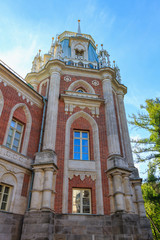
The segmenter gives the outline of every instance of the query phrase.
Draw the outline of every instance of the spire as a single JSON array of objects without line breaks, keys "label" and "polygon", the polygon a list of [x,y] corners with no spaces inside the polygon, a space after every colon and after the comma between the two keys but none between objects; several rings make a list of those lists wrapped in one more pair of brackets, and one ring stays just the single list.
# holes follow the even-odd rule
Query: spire
[{"label": "spire", "polygon": [[77,36],[82,36],[81,31],[80,24],[80,20],[78,20],[78,29]]}]

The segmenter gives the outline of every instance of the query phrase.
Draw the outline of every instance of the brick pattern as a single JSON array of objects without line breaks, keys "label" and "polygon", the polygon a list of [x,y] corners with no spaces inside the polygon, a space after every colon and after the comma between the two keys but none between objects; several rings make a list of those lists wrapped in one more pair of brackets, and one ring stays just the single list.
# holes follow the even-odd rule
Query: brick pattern
[{"label": "brick pattern", "polygon": [[74,178],[73,179],[69,179],[69,193],[68,204],[69,202],[68,207],[68,213],[72,213],[72,189],[74,188],[91,189],[91,204],[92,214],[96,214],[96,199],[95,190],[96,192],[95,187],[95,181],[92,180],[91,177],[84,177],[86,178],[82,181],[80,178],[80,176],[74,176]]},{"label": "brick pattern", "polygon": [[24,174],[23,183],[21,194],[21,196],[27,197],[28,190],[30,177],[28,174]]},{"label": "brick pattern", "polygon": [[[66,122],[70,115],[64,113],[65,106],[63,100],[60,99],[59,103],[58,112],[56,143],[55,152],[56,150],[57,158],[58,162],[57,163],[59,169],[58,172],[56,182],[56,188],[55,209],[56,213],[62,213],[62,198],[63,188],[64,154],[65,136]],[[100,110],[100,118],[94,118],[97,123],[99,131],[100,158],[101,164],[102,184],[104,207],[104,214],[110,214],[110,209],[108,184],[108,180],[106,175],[105,170],[107,170],[107,157],[108,155],[107,136],[105,120],[105,112],[104,105],[101,105]],[[71,138],[70,143],[70,158],[73,159],[73,130],[76,129],[85,130],[89,130],[90,136],[90,159],[94,161],[93,146],[93,136],[92,129],[90,123],[86,120],[81,117],[74,121],[71,127],[70,134]],[[99,85],[95,87],[92,84],[93,78],[73,76],[70,76],[72,80],[69,82],[64,82],[64,76],[61,77],[60,90],[60,94],[64,93],[64,91],[68,89],[69,85],[74,81],[82,79],[88,82],[95,89],[95,93],[100,95],[101,99],[103,96],[102,82],[97,79],[95,79],[99,81]],[[72,206],[72,201],[71,192],[73,187],[84,187],[93,189],[92,191],[94,196],[95,193],[95,182],[90,182],[93,181],[89,178],[87,178],[83,181],[77,179],[79,186],[75,186],[76,182],[74,182],[76,178],[73,178],[73,180],[69,180],[69,208],[69,212],[71,212]],[[73,114],[79,111],[82,111],[79,107],[74,107]],[[83,111],[87,113],[91,115],[91,111],[86,107]],[[93,196],[93,206],[96,206],[95,201],[95,197]],[[96,207],[93,207],[93,213],[96,213]]]},{"label": "brick pattern", "polygon": [[[23,103],[26,104],[31,114],[32,118],[32,122],[31,133],[30,135],[28,148],[27,155],[32,158],[34,157],[35,152],[37,152],[38,148],[39,138],[41,125],[42,113],[42,109],[38,107],[34,104],[32,105],[24,100],[20,97],[18,96],[18,92],[13,88],[11,86],[7,86],[5,87],[1,82],[0,84],[0,88],[2,92],[4,99],[4,105],[2,113],[0,120],[0,127],[1,131],[0,138],[0,145],[2,145],[3,144],[4,138],[8,123],[11,111],[14,106],[19,103]],[[24,109],[20,108],[15,111],[13,116],[18,120],[24,123],[26,122],[26,118],[24,115],[23,110]]]}]

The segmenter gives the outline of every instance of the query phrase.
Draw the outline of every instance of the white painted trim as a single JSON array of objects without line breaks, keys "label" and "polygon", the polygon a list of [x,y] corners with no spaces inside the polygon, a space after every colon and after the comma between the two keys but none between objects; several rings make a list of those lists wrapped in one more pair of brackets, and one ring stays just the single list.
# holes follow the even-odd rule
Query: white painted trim
[{"label": "white painted trim", "polygon": [[68,187],[69,181],[68,183],[69,171],[69,167],[68,169],[69,164],[70,140],[70,129],[73,122],[77,119],[81,117],[85,118],[91,125],[93,133],[93,143],[94,153],[94,157],[96,168],[96,172],[97,176],[96,181],[96,200],[97,214],[104,214],[103,203],[102,185],[101,172],[100,154],[99,141],[99,132],[98,127],[96,122],[89,114],[84,112],[85,111],[81,111],[74,114],[68,119],[66,123],[65,140],[65,149],[64,168],[63,188],[63,197],[62,212],[67,214],[68,210]]},{"label": "white painted trim", "polygon": [[3,95],[1,89],[0,92],[0,117],[3,109],[4,104],[4,100]]},{"label": "white painted trim", "polygon": [[95,94],[95,91],[91,85],[87,82],[83,80],[78,80],[70,84],[69,88],[67,89],[70,91],[74,91],[77,85],[78,88],[79,87],[84,87],[85,90],[89,93]]},{"label": "white painted trim", "polygon": [[29,141],[30,134],[32,122],[32,119],[31,114],[27,106],[23,103],[18,103],[20,104],[17,104],[12,108],[9,119],[7,126],[6,133],[4,138],[3,145],[6,145],[8,134],[12,118],[13,118],[13,115],[15,111],[16,110],[21,107],[23,107],[23,109],[25,113],[27,120],[26,126],[24,134],[24,136],[23,140],[21,153],[25,155],[27,154],[28,145]]}]

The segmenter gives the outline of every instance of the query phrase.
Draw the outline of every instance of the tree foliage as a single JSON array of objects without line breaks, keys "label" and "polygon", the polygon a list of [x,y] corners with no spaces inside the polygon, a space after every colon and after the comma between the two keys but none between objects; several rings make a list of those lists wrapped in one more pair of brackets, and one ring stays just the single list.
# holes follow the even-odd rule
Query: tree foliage
[{"label": "tree foliage", "polygon": [[146,130],[149,134],[149,136],[147,137],[131,141],[135,143],[134,149],[134,153],[136,153],[138,161],[140,162],[147,161],[152,161],[156,167],[160,169],[160,101],[157,97],[155,100],[151,99],[147,99],[146,101],[146,105],[141,105],[141,112],[138,113],[138,115],[133,114],[131,117],[132,120],[130,122],[133,126],[137,127],[137,128]]},{"label": "tree foliage", "polygon": [[154,239],[159,240],[160,240],[160,179],[156,177],[155,172],[156,172],[156,168],[150,163],[149,165],[148,176],[144,184],[142,184],[142,190],[143,198],[145,203],[145,207],[148,218],[150,219],[152,231]]}]

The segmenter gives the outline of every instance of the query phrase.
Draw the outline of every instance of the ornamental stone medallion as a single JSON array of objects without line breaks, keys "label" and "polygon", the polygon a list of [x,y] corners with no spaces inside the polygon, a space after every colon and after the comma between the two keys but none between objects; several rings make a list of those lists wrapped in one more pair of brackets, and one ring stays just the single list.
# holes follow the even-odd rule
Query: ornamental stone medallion
[{"label": "ornamental stone medallion", "polygon": [[69,76],[65,76],[64,79],[64,81],[69,82],[71,81],[71,77]]},{"label": "ornamental stone medallion", "polygon": [[92,83],[92,85],[97,86],[99,85],[99,81],[95,80],[93,80]]}]

